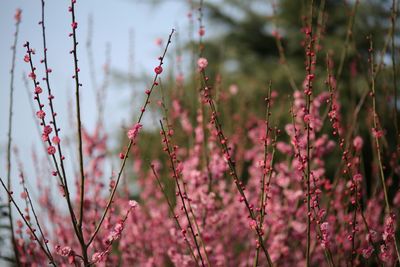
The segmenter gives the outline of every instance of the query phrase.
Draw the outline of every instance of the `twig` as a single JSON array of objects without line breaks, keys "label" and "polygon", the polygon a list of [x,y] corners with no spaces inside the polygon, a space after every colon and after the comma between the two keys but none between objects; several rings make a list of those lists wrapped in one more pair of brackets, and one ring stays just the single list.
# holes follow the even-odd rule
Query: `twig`
[{"label": "twig", "polygon": [[[381,148],[379,139],[378,120],[378,115],[376,111],[376,100],[374,68],[374,63],[373,48],[372,37],[370,36],[368,37],[370,44],[369,49],[370,53],[369,62],[370,60],[371,81],[372,105],[373,113],[373,125],[374,137],[377,155],[378,161],[379,172],[381,180],[384,195],[385,203],[386,210],[387,214],[391,214],[391,208],[389,200],[388,195],[383,168],[383,165],[381,155]],[[398,245],[398,239],[396,235],[394,235],[394,243],[396,251],[397,257],[398,262],[400,263],[400,253]]]},{"label": "twig", "polygon": [[[12,58],[10,74],[11,74],[10,85],[10,103],[8,117],[8,126],[7,149],[7,187],[8,191],[11,191],[11,155],[12,133],[12,122],[13,108],[14,86],[15,68],[16,54],[17,50],[16,50],[18,39],[19,30],[19,26],[21,21],[21,10],[17,9],[15,17],[16,22],[15,23],[16,28],[14,35],[14,41],[12,47]],[[21,266],[20,260],[19,253],[15,237],[14,228],[14,223],[12,213],[11,203],[8,201],[8,218],[10,226],[11,237],[11,241],[13,246],[16,263],[17,266]]]},{"label": "twig", "polygon": [[[268,94],[265,100],[266,102],[266,117],[265,121],[266,125],[265,127],[264,144],[264,150],[263,167],[261,181],[260,204],[259,227],[261,230],[263,226],[264,217],[265,213],[265,203],[268,196],[265,192],[265,180],[268,173],[269,175],[269,179],[271,178],[273,162],[274,152],[273,150],[272,158],[270,162],[269,167],[267,167],[268,145],[268,139],[270,136],[270,118],[271,112],[270,114],[271,100],[271,80],[268,89]],[[253,266],[256,267],[258,266],[260,246],[256,246],[256,253]],[[269,186],[269,180],[268,183]]]},{"label": "twig", "polygon": [[[134,144],[134,140],[130,140],[118,173],[114,188],[111,193],[108,201],[101,218],[99,222],[96,227],[94,232],[87,243],[87,248],[91,244],[99,231],[102,224],[113,201],[118,185],[128,157],[129,153],[131,149]],[[140,124],[141,121],[147,106],[152,92],[154,88],[157,84],[157,80],[160,73],[156,73],[154,77],[153,82],[150,89],[145,92],[147,96],[139,117],[136,124]],[[171,41],[172,36],[175,30],[172,29],[167,42],[163,55],[159,58],[160,62],[158,67],[161,67]]]},{"label": "twig", "polygon": [[[155,169],[154,165],[151,165],[151,168],[156,179],[158,185],[165,199],[166,200],[171,214],[174,219],[175,222],[180,231],[184,230],[183,229],[180,224],[178,218],[178,216],[174,214],[174,210],[172,204],[169,199],[167,194],[164,188],[161,183],[160,179],[157,174]],[[196,256],[195,256],[192,248],[187,238],[185,236],[184,239],[189,249],[190,253],[194,260],[197,266],[199,267],[199,265]]]},{"label": "twig", "polygon": [[[256,218],[252,208],[251,208],[243,189],[244,187],[243,183],[239,180],[236,169],[235,164],[231,157],[227,143],[227,139],[224,134],[222,128],[210,91],[211,88],[208,84],[208,78],[205,73],[205,69],[201,69],[200,71],[203,84],[202,89],[205,99],[209,105],[212,113],[211,115],[212,121],[217,132],[218,137],[221,148],[225,158],[229,166],[230,170],[230,174],[233,178],[236,186],[242,198],[251,219],[255,220]],[[261,229],[256,224],[255,230],[261,247],[267,259],[268,266],[273,266],[272,261],[269,254],[267,249],[264,244],[262,236],[263,234]]]},{"label": "twig", "polygon": [[396,138],[397,141],[398,137],[399,131],[398,127],[398,123],[397,94],[397,82],[396,63],[396,59],[395,42],[396,28],[395,28],[397,16],[397,9],[396,0],[392,0],[391,24],[392,27],[391,32],[391,48],[392,70],[393,81],[394,103],[394,118],[395,122]]},{"label": "twig", "polygon": [[[306,51],[307,57],[306,55],[307,66],[306,64],[307,74],[307,87],[305,91],[306,97],[306,106],[305,111],[306,115],[310,115],[312,88],[312,81],[314,76],[313,71],[313,58],[312,53],[315,53],[313,46],[314,42],[313,37],[313,14],[314,2],[315,1],[311,0],[310,5],[310,13],[307,38],[309,38],[309,43],[307,44]],[[306,267],[310,266],[310,252],[311,230],[311,200],[310,181],[311,163],[310,158],[311,154],[311,150],[310,133],[311,129],[310,124],[310,120],[307,120],[306,125],[307,142],[306,149],[306,160],[307,168],[306,173],[307,195],[307,230],[306,253]]]},{"label": "twig", "polygon": [[[199,255],[200,260],[203,267],[205,266],[197,239],[197,235],[194,231],[191,220],[189,214],[185,199],[185,198],[189,198],[185,192],[185,197],[183,193],[180,185],[179,182],[180,175],[176,169],[175,163],[176,159],[176,157],[175,152],[173,152],[170,146],[170,141],[168,138],[163,125],[162,121],[160,120],[161,131],[163,138],[163,143],[165,143],[165,147],[164,149],[168,154],[170,162],[174,180],[175,180],[179,195],[183,206],[184,212],[188,221],[189,229],[191,233],[196,246],[197,251]],[[209,262],[207,260],[208,266],[210,266]],[[205,247],[202,248],[204,248],[204,252],[206,253]],[[195,218],[192,219],[195,220]],[[204,242],[203,245],[204,246]]]},{"label": "twig", "polygon": [[25,224],[29,229],[35,240],[39,245],[41,249],[49,260],[51,265],[56,266],[56,265],[53,258],[51,254],[48,254],[47,250],[46,249],[40,241],[35,232],[35,229],[33,229],[29,222],[26,219],[19,207],[16,203],[13,197],[12,198],[12,193],[8,190],[2,179],[3,178],[0,178],[0,182],[7,193],[9,197],[9,201],[12,202],[18,213],[25,223]]}]

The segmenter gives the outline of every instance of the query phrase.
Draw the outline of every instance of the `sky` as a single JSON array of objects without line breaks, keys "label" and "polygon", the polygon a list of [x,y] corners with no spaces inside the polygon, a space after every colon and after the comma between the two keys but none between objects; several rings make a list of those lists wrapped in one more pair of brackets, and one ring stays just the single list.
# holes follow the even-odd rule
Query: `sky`
[{"label": "sky", "polygon": [[[128,72],[130,53],[133,53],[133,72],[136,77],[152,77],[162,48],[155,43],[158,38],[166,40],[173,27],[186,32],[188,21],[187,15],[189,11],[187,1],[160,1],[158,5],[153,5],[147,0],[78,0],[76,6],[77,31],[80,78],[83,85],[81,89],[81,110],[84,127],[90,130],[94,128],[96,117],[96,103],[91,82],[87,54],[85,46],[88,34],[88,19],[92,16],[92,43],[97,84],[101,84],[103,77],[103,67],[106,57],[107,47],[110,47],[110,69],[116,72]],[[6,146],[7,142],[11,60],[12,56],[11,47],[15,30],[14,15],[17,8],[22,8],[22,19],[17,47],[13,117],[13,146],[18,146],[30,188],[34,182],[30,176],[34,168],[32,164],[31,155],[33,146],[43,157],[44,154],[36,128],[38,120],[32,117],[31,104],[35,104],[28,94],[22,78],[24,74],[29,73],[29,65],[23,61],[25,53],[22,43],[29,41],[32,48],[36,50],[34,61],[37,68],[39,80],[44,76],[44,65],[38,63],[43,56],[41,33],[41,27],[38,23],[41,18],[41,0],[4,0],[0,12],[0,31],[1,35],[0,52],[0,177],[6,178]],[[76,124],[70,125],[71,108],[68,104],[74,95],[73,58],[69,52],[72,47],[72,40],[68,36],[71,30],[71,15],[68,11],[69,1],[46,1],[45,14],[46,35],[48,50],[48,64],[52,71],[50,81],[55,98],[54,103],[61,129],[61,138],[75,131]],[[141,82],[134,87],[111,80],[106,97],[105,127],[110,139],[117,139],[121,131],[121,124],[131,124],[133,107],[140,102],[131,103],[132,90],[143,93],[147,86]],[[15,157],[13,157],[12,181],[16,192],[20,191],[16,169]],[[0,199],[4,200],[4,192],[1,188]],[[185,39],[183,34],[179,37],[182,43]],[[28,90],[33,91],[31,80]],[[169,67],[167,58],[165,68]]]}]

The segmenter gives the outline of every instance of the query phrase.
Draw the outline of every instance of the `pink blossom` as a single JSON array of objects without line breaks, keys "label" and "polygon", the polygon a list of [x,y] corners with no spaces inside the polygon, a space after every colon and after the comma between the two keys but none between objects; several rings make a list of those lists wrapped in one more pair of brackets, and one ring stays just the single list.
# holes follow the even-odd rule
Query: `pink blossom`
[{"label": "pink blossom", "polygon": [[128,131],[127,135],[129,139],[133,141],[135,138],[136,140],[137,134],[138,136],[139,131],[142,127],[143,126],[139,123],[137,123]]},{"label": "pink blossom", "polygon": [[362,253],[363,257],[367,259],[370,258],[370,257],[372,254],[374,250],[374,248],[372,246],[368,246],[366,249],[362,249]]},{"label": "pink blossom", "polygon": [[321,236],[322,234],[321,241],[321,245],[323,248],[327,248],[329,247],[330,239],[330,234],[329,223],[327,222],[323,222],[320,227],[321,231]]},{"label": "pink blossom", "polygon": [[28,77],[32,79],[33,80],[37,79],[36,78],[36,74],[33,72],[32,72],[28,74]]},{"label": "pink blossom", "polygon": [[253,228],[253,230],[257,228],[257,224],[256,220],[250,220],[249,225],[252,230]]},{"label": "pink blossom", "polygon": [[57,254],[58,254],[65,257],[69,256],[73,254],[73,250],[68,246],[64,246],[66,247],[61,248],[61,246],[57,245],[55,249],[56,249]]},{"label": "pink blossom", "polygon": [[356,151],[360,151],[362,149],[363,145],[363,140],[360,136],[356,136],[353,141],[353,145]]},{"label": "pink blossom", "polygon": [[384,135],[383,131],[375,128],[372,128],[372,134],[374,138],[380,138]]},{"label": "pink blossom", "polygon": [[391,242],[394,238],[395,228],[395,216],[393,213],[385,219],[384,232],[382,236],[383,240],[387,242]]},{"label": "pink blossom", "polygon": [[22,11],[19,7],[16,11],[15,15],[14,16],[15,21],[18,23],[21,21],[21,15]]},{"label": "pink blossom", "polygon": [[235,84],[233,84],[229,86],[229,91],[232,95],[236,95],[238,93],[239,87]]},{"label": "pink blossom", "polygon": [[105,257],[107,253],[105,252],[97,252],[93,254],[91,259],[93,263],[98,263],[104,261]]},{"label": "pink blossom", "polygon": [[43,110],[40,110],[36,112],[36,114],[37,118],[41,119],[45,119],[44,118],[46,114]]},{"label": "pink blossom", "polygon": [[128,205],[129,203],[130,208],[136,208],[138,204],[135,200],[129,200]]},{"label": "pink blossom", "polygon": [[208,65],[208,60],[205,58],[199,58],[197,62],[197,64],[199,68],[199,70],[204,70]]},{"label": "pink blossom", "polygon": [[53,146],[49,146],[47,149],[48,154],[51,155],[55,154],[56,150],[57,149]]},{"label": "pink blossom", "polygon": [[198,30],[200,31],[198,32],[200,36],[204,36],[205,35],[205,31],[204,27],[202,27]]},{"label": "pink blossom", "polygon": [[26,199],[27,198],[27,194],[26,191],[22,191],[24,192],[21,192],[20,196],[22,199]]},{"label": "pink blossom", "polygon": [[156,38],[155,42],[157,46],[161,46],[163,42],[162,38]]},{"label": "pink blossom", "polygon": [[52,142],[57,145],[60,143],[60,138],[58,136],[54,136],[52,139]]},{"label": "pink blossom", "polygon": [[361,182],[363,177],[362,176],[362,175],[358,173],[354,175],[353,178],[355,182]]},{"label": "pink blossom", "polygon": [[36,86],[35,89],[35,94],[41,94],[42,92],[42,88],[40,86]]},{"label": "pink blossom", "polygon": [[155,67],[155,68],[154,70],[156,74],[161,74],[163,70],[162,66],[158,65],[160,66]]},{"label": "pink blossom", "polygon": [[52,130],[51,126],[47,125],[46,125],[43,130],[43,133],[47,135],[51,133],[52,131]]},{"label": "pink blossom", "polygon": [[47,142],[49,139],[49,138],[48,134],[43,133],[41,137],[41,138],[43,142]]}]

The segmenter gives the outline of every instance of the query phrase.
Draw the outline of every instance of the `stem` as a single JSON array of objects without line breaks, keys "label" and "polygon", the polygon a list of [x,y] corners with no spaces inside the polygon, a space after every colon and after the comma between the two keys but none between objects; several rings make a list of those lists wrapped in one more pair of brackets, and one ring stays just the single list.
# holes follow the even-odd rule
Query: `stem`
[{"label": "stem", "polygon": [[[54,166],[56,169],[56,174],[59,178],[60,183],[62,188],[63,188],[64,192],[67,202],[69,212],[76,236],[80,239],[80,233],[78,228],[77,227],[77,222],[75,214],[70,199],[68,188],[65,184],[66,180],[64,175],[63,177],[61,171],[60,173],[60,168],[56,158],[54,154],[50,156],[53,161]],[[25,45],[26,49],[27,47],[27,52],[29,56],[29,62],[31,70],[33,77],[32,82],[33,80],[34,89],[40,83],[36,81],[36,76],[34,73],[36,68],[33,66],[32,55],[32,51],[30,48],[29,43],[28,41]],[[34,98],[36,101],[38,105],[39,110],[43,110],[43,106],[41,103],[40,98],[38,93],[36,93]],[[43,117],[43,119],[41,119],[41,124],[44,128],[45,127],[47,126],[46,122]],[[47,142],[49,146],[52,146],[52,142],[49,137]]]},{"label": "stem", "polygon": [[[193,221],[197,231],[202,247],[203,248],[206,260],[208,266],[210,266],[209,260],[204,241],[203,241],[200,229],[198,225],[197,220],[189,200],[185,184],[183,181],[183,192],[186,197],[188,205],[188,209],[193,218]],[[166,142],[168,150],[168,155],[170,156],[171,164],[172,168],[174,172],[174,176],[178,178],[178,172],[176,171],[175,164],[176,157],[172,156],[172,152],[169,146],[170,140],[167,139],[167,136],[164,130],[162,122],[160,120],[161,126],[163,131],[164,139]],[[161,106],[164,113],[164,119],[167,125],[168,134],[169,132],[170,134],[170,124],[168,118],[168,110],[166,106],[165,105],[165,101],[163,87],[160,79],[159,78],[160,84],[162,101]],[[178,182],[177,178],[175,180],[177,184]],[[210,186],[209,189],[210,191]]]},{"label": "stem", "polygon": [[[151,165],[151,168],[156,179],[158,185],[164,197],[167,202],[170,212],[173,216],[175,222],[178,228],[182,231],[183,229],[180,224],[178,218],[174,213],[174,210],[172,204],[169,199],[167,194],[164,188],[161,183],[160,179],[157,174],[155,170],[154,165]],[[189,249],[190,253],[194,260],[197,266],[199,267],[196,256],[195,256],[192,248],[187,238],[184,238],[185,241]]]},{"label": "stem", "polygon": [[[46,83],[49,99],[49,103],[52,119],[54,131],[56,136],[59,137],[59,133],[60,129],[59,130],[57,126],[56,113],[53,104],[53,96],[51,90],[49,76],[47,54],[48,49],[46,43],[45,20],[44,21],[45,15],[45,4],[44,0],[41,1],[42,5],[41,12],[42,15],[40,24],[42,29],[43,51],[44,56],[43,61],[45,68],[45,77],[44,79]],[[63,179],[64,184],[67,197],[67,201],[70,202],[69,193],[65,170],[63,162],[62,149],[60,143],[58,143],[57,146],[58,153]]]},{"label": "stem", "polygon": [[[266,119],[265,124],[266,122],[264,141],[264,149],[263,170],[261,180],[260,204],[259,228],[262,229],[264,219],[265,209],[265,200],[268,196],[265,193],[265,179],[269,169],[272,175],[272,171],[274,151],[273,152],[270,167],[267,169],[266,163],[267,165],[268,144],[268,140],[270,129],[270,117],[271,95],[271,80],[268,88],[268,94],[266,100],[267,107],[266,108]],[[259,252],[260,248],[258,245],[256,248],[256,253],[253,266],[255,267],[258,266],[259,256]]]},{"label": "stem", "polygon": [[[20,23],[20,19],[16,19],[16,24],[15,22],[16,27],[14,35],[14,40],[12,48],[12,60],[10,74],[11,74],[10,85],[10,103],[8,117],[8,122],[7,157],[7,187],[8,191],[11,191],[11,155],[12,133],[12,121],[13,109],[14,87],[15,66],[16,56],[16,48],[18,40],[19,28]],[[16,263],[17,266],[21,266],[17,244],[15,238],[14,227],[14,223],[12,213],[11,203],[9,201],[7,205],[8,211],[8,218],[10,226],[11,237],[11,241],[13,246]],[[21,10],[17,10],[17,12],[21,12]]]},{"label": "stem", "polygon": [[336,76],[337,78],[337,83],[339,83],[343,69],[344,65],[345,57],[346,59],[347,52],[349,45],[350,39],[352,35],[352,31],[354,23],[355,17],[359,3],[359,0],[356,0],[355,2],[349,18],[346,36],[344,45],[341,55],[339,65]]},{"label": "stem", "polygon": [[[166,147],[165,147],[169,157],[174,180],[175,180],[178,191],[184,210],[188,223],[189,229],[191,233],[196,246],[196,249],[199,255],[200,260],[203,267],[205,267],[204,261],[202,257],[199,245],[197,239],[197,235],[194,231],[191,220],[189,214],[187,206],[186,207],[185,196],[187,199],[187,194],[183,195],[181,187],[178,180],[180,176],[177,171],[175,167],[175,163],[174,156],[171,154],[173,153],[170,147],[170,142],[167,137],[162,121],[160,119],[161,130],[162,128],[163,142],[165,143]],[[208,261],[208,266],[210,266],[209,262]],[[205,254],[206,252],[204,248]]]},{"label": "stem", "polygon": [[397,9],[396,0],[393,0],[392,3],[391,23],[392,27],[391,34],[391,49],[392,69],[393,82],[394,102],[394,115],[395,125],[396,135],[396,139],[398,139],[399,130],[398,127],[398,119],[397,98],[397,77],[396,72],[395,43],[395,39],[396,27],[395,29],[397,14]]},{"label": "stem", "polygon": [[[80,196],[80,212],[78,226],[82,233],[83,211],[84,198],[85,184],[85,180],[83,162],[82,134],[81,127],[80,101],[80,94],[79,89],[81,85],[79,81],[79,73],[77,53],[77,46],[78,44],[76,36],[76,27],[72,26],[72,30],[73,44],[73,48],[72,52],[74,61],[74,71],[75,73],[73,77],[75,80],[75,96],[76,100],[77,122],[78,148],[79,160],[81,181]],[[73,26],[76,22],[75,17],[75,1],[71,0],[71,6],[72,22]]]},{"label": "stem", "polygon": [[[230,174],[233,178],[236,186],[242,198],[248,212],[250,219],[255,220],[256,217],[252,209],[244,192],[244,187],[243,183],[239,179],[236,169],[235,164],[230,155],[229,149],[227,143],[227,139],[224,134],[215,106],[214,102],[211,96],[210,91],[211,88],[208,84],[208,78],[205,73],[205,69],[201,69],[201,77],[203,81],[203,87],[202,89],[205,99],[208,103],[212,113],[211,116],[212,122],[217,132],[217,134],[221,148],[230,169]],[[267,249],[264,245],[262,235],[263,235],[262,231],[256,223],[255,230],[259,243],[267,259],[268,266],[273,266],[272,261],[269,254]]]},{"label": "stem", "polygon": [[[4,189],[6,191],[9,198],[9,202],[13,202],[12,203],[21,217],[25,223],[25,224],[29,229],[34,239],[39,245],[41,249],[49,260],[51,265],[56,266],[56,265],[53,258],[51,254],[49,254],[43,245],[40,241],[35,232],[35,229],[33,229],[29,222],[26,219],[24,215],[12,196],[12,194],[7,188],[7,187],[2,179],[0,177],[0,182]],[[18,263],[18,258],[17,261]]]},{"label": "stem", "polygon": [[[280,64],[282,64],[287,78],[291,87],[293,91],[298,91],[298,89],[294,80],[293,75],[287,61],[284,47],[282,43],[281,37],[279,34],[279,30],[278,19],[275,19],[275,28],[276,33],[274,36],[275,38],[275,42],[278,50],[279,56]],[[276,3],[274,1],[272,4],[272,9],[274,17],[277,17]]]},{"label": "stem", "polygon": [[[333,261],[332,254],[328,246],[324,248],[325,252],[325,257],[329,266],[334,267],[335,265]],[[295,114],[293,110],[293,101],[291,104],[291,108],[290,112],[292,116],[292,123],[294,131],[294,138],[297,142],[299,140],[299,136],[297,134],[297,130],[295,124]],[[294,156],[301,162],[303,161],[303,157],[301,153],[300,147],[296,144],[294,146]],[[319,210],[319,204],[317,204],[317,206],[318,210],[316,210],[314,206],[313,209],[314,215],[317,219],[317,215]],[[303,167],[302,172],[303,177],[306,177],[306,172]],[[321,229],[319,224],[317,224],[317,231],[321,232]],[[299,202],[296,208],[297,209],[298,209],[300,204]]]},{"label": "stem", "polygon": [[45,247],[48,254],[53,258],[53,257],[49,249],[48,244],[47,246],[48,241],[45,237],[44,233],[41,226],[40,225],[38,218],[33,205],[32,200],[28,191],[26,187],[25,188],[25,192],[27,195],[28,201],[31,208],[32,212],[34,216],[35,221],[38,227],[40,233],[42,237],[44,244]]},{"label": "stem", "polygon": [[[54,96],[52,95],[49,77],[49,73],[50,71],[48,67],[47,52],[46,38],[45,25],[45,1],[41,0],[41,9],[42,19],[40,23],[42,30],[43,50],[44,58],[43,60],[45,68],[45,78],[49,99],[49,103],[55,135],[59,138],[59,133],[60,129],[57,126],[56,113],[53,104],[53,100]],[[82,230],[80,226],[77,223],[76,214],[75,216],[70,198],[70,195],[66,175],[65,168],[63,163],[64,159],[60,142],[57,145],[58,154],[63,180],[63,184],[69,211],[72,221],[74,227],[75,233],[80,243],[83,251],[84,246]],[[56,171],[59,172],[59,170]]]},{"label": "stem", "polygon": [[[124,158],[121,164],[120,170],[119,170],[114,188],[113,188],[110,196],[104,211],[100,220],[96,227],[94,232],[87,243],[87,248],[91,244],[99,231],[102,224],[112,203],[120,180],[129,154],[130,150],[135,143],[131,140],[130,140],[126,151],[124,155]],[[152,85],[147,95],[144,105],[142,109],[139,117],[137,121],[138,125],[141,121],[147,106],[149,104],[149,100],[152,92],[154,88],[157,84],[156,82],[158,78],[159,74],[155,74]],[[164,51],[162,56],[159,58],[160,62],[159,66],[162,65],[173,35],[175,31],[173,28],[168,39],[167,44]]]},{"label": "stem", "polygon": [[[355,193],[356,199],[353,221],[353,227],[355,222],[357,209],[360,209],[360,214],[363,220],[364,225],[368,233],[370,232],[369,227],[364,215],[364,212],[361,207],[360,200],[357,195],[359,190],[356,183],[353,178],[351,174],[350,165],[353,159],[348,157],[350,146],[350,139],[353,135],[353,132],[355,127],[358,114],[361,109],[361,107],[364,102],[367,95],[366,92],[361,99],[353,113],[353,122],[347,135],[345,139],[343,138],[341,133],[339,129],[341,126],[334,127],[335,124],[339,124],[340,122],[336,116],[330,118],[330,119],[334,133],[338,138],[337,143],[338,141],[342,154],[341,161],[334,178],[335,179],[334,184],[333,191],[335,191],[339,180],[338,179],[340,171],[341,172],[342,168],[346,169],[344,173],[347,174],[349,180],[351,180],[355,186]],[[330,94],[329,103],[329,111],[334,111],[333,105],[336,100],[336,91],[338,89],[334,87],[331,82],[331,78],[334,77],[330,70],[332,69],[330,62],[329,56],[327,56],[327,72],[328,76],[327,81],[327,85],[329,89]],[[374,248],[374,254],[376,258],[377,262],[380,262],[379,256],[377,251],[379,251],[374,243],[371,238],[367,240]],[[328,205],[325,217],[329,214],[331,199],[329,196],[328,201]],[[354,249],[354,245],[355,231],[353,234],[352,247],[352,252]],[[358,160],[361,162],[361,159]],[[353,255],[352,260],[353,262]]]},{"label": "stem", "polygon": [[[383,165],[381,155],[381,150],[379,138],[378,134],[375,134],[374,138],[377,151],[378,164],[381,181],[383,189],[384,196],[386,213],[391,215],[391,208],[389,200],[388,195],[387,189],[385,181],[385,177],[383,169]],[[372,37],[369,37],[370,45],[370,50],[371,56],[370,54],[371,80],[372,101],[373,109],[373,126],[376,132],[378,130],[378,115],[376,112],[376,102],[375,87],[374,64],[373,50]],[[398,243],[398,239],[396,235],[394,235],[394,240],[397,257],[398,262],[400,263],[400,253]]]},{"label": "stem", "polygon": [[[310,152],[311,148],[310,139],[310,120],[308,120],[306,124],[307,143],[306,150],[306,161],[307,167],[306,174],[307,196],[307,230],[306,253],[306,266],[310,266],[310,254],[311,232],[311,207],[310,202],[311,202],[310,179],[310,174],[311,170],[310,165]],[[305,112],[308,116],[310,113],[311,104],[312,84],[312,79],[310,78],[312,74],[313,56],[311,55],[314,51],[313,46],[313,5],[314,1],[311,0],[310,4],[309,33],[309,42],[306,49],[308,55],[307,70],[308,79],[307,80],[307,86],[306,110]]]}]

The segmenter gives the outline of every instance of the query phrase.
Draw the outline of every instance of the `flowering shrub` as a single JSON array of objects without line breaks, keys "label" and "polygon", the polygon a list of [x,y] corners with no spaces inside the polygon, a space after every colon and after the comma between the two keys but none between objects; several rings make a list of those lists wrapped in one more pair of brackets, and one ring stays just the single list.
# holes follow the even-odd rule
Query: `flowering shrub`
[{"label": "flowering shrub", "polygon": [[[177,74],[176,89],[166,99],[159,77],[168,70],[162,67],[176,31],[171,31],[157,66],[149,89],[144,90],[144,102],[135,121],[124,134],[127,144],[117,153],[110,156],[103,122],[99,120],[93,133],[84,128],[80,116],[80,70],[77,56],[79,27],[75,16],[76,0],[71,0],[71,34],[76,100],[77,173],[68,173],[64,165],[67,143],[57,127],[57,114],[51,89],[45,37],[44,4],[42,0],[42,17],[44,78],[40,81],[41,74],[36,65],[36,52],[27,41],[24,45],[26,53],[22,61],[26,64],[36,107],[34,114],[41,131],[41,140],[52,168],[40,173],[41,177],[52,177],[59,190],[54,194],[52,186],[39,180],[36,195],[41,208],[36,207],[27,188],[21,160],[17,160],[22,194],[17,197],[10,186],[10,159],[12,104],[10,111],[10,130],[8,152],[8,178],[0,180],[9,200],[8,213],[15,264],[19,266],[68,266],[284,266],[349,266],[382,265],[393,266],[400,263],[397,235],[398,213],[396,206],[400,205],[398,147],[397,139],[395,149],[388,147],[387,133],[381,124],[377,106],[379,102],[376,81],[381,65],[376,64],[373,39],[369,39],[368,91],[354,110],[354,121],[343,120],[341,94],[333,60],[328,53],[323,63],[327,71],[321,74],[317,69],[321,24],[317,28],[312,8],[302,31],[305,62],[302,86],[292,92],[284,126],[274,117],[280,98],[285,98],[270,83],[263,102],[253,104],[262,106],[266,115],[253,114],[230,104],[237,96],[239,89],[234,83],[227,90],[219,89],[218,75],[214,80],[209,75],[212,59],[202,54],[207,48],[201,39],[205,34],[200,4],[199,26],[200,48],[193,72],[199,91],[197,109],[190,109],[178,89],[187,90],[182,73]],[[151,144],[142,140],[153,133],[143,125],[144,112],[158,112],[164,114],[160,124],[159,149],[150,160],[143,155]],[[362,107],[371,113],[366,136],[352,126],[360,121],[357,114]],[[128,178],[133,172],[139,192],[136,196],[131,191]],[[110,175],[106,166],[118,159],[121,165]],[[156,111],[150,110],[151,98],[160,95],[161,99],[157,101]],[[373,165],[373,174],[366,173],[362,167],[367,162]],[[21,15],[19,9],[16,14],[16,44]],[[374,161],[365,161],[367,143]],[[56,199],[63,199],[63,209],[56,204]],[[278,46],[281,36],[274,33]],[[397,103],[393,108],[397,115]],[[14,60],[11,74],[13,79]]]}]

